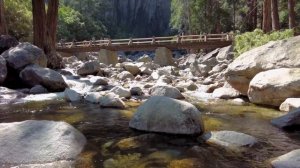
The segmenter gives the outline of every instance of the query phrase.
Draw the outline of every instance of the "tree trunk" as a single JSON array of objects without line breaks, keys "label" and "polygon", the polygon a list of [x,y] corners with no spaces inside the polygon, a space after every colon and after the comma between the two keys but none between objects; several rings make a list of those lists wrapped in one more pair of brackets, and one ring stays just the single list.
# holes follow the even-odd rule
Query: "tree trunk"
[{"label": "tree trunk", "polygon": [[4,1],[2,0],[0,0],[0,35],[4,34],[8,34],[6,22],[5,18],[5,14],[3,13],[5,13],[4,9],[5,11],[4,6]]},{"label": "tree trunk", "polygon": [[33,44],[43,49],[45,48],[45,33],[46,35],[45,26],[45,14],[46,16],[45,9],[45,5],[44,0],[32,0],[32,6],[33,24]]},{"label": "tree trunk", "polygon": [[271,4],[272,8],[272,29],[275,30],[280,30],[279,16],[278,9],[278,0],[272,0]]},{"label": "tree trunk", "polygon": [[263,31],[266,32],[266,33],[271,31],[272,29],[272,24],[271,9],[271,0],[264,0],[263,9]]},{"label": "tree trunk", "polygon": [[289,18],[289,28],[291,29],[295,27],[296,27],[296,23],[295,19],[296,15],[295,10],[295,0],[288,0],[288,4]]},{"label": "tree trunk", "polygon": [[253,25],[254,27],[253,26],[254,29],[257,28],[257,14],[258,8],[257,10],[258,7],[257,0],[252,0],[253,6],[254,8],[252,14],[252,19]]}]

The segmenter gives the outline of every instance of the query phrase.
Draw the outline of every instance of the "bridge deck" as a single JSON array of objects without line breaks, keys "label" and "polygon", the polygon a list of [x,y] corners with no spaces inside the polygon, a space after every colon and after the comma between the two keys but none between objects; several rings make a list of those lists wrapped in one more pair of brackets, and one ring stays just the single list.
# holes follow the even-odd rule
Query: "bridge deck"
[{"label": "bridge deck", "polygon": [[180,36],[158,37],[149,38],[123,39],[115,39],[113,40],[109,39],[93,41],[72,42],[62,43],[57,43],[57,51],[62,52],[70,53],[85,52],[96,52],[102,50],[100,49],[105,49],[113,51],[153,51],[159,47],[164,47],[168,48],[172,50],[183,49],[212,49],[227,46],[232,44],[233,38],[233,34],[210,34],[206,35],[194,35]]}]

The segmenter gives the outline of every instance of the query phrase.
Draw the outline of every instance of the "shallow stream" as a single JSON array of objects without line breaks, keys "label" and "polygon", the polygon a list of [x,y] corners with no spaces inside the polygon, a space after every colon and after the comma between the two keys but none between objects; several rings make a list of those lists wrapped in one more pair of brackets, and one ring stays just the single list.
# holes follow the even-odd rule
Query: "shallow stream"
[{"label": "shallow stream", "polygon": [[196,137],[166,136],[168,135],[147,134],[135,131],[128,128],[128,123],[139,103],[127,103],[128,107],[126,110],[106,109],[102,109],[98,105],[88,104],[80,104],[68,103],[61,101],[54,101],[56,102],[30,103],[17,105],[3,106],[0,107],[0,122],[11,122],[27,120],[51,120],[68,122],[82,132],[88,140],[88,143],[76,162],[76,167],[97,168],[103,167],[108,168],[148,168],[152,167],[187,168],[193,167],[214,168],[232,168],[239,167],[243,168],[252,167],[268,167],[269,159],[286,153],[292,150],[300,148],[300,132],[295,131],[286,133],[281,130],[274,127],[270,124],[270,119],[284,114],[274,109],[258,107],[250,104],[241,106],[232,104],[225,101],[203,102],[197,102],[196,105],[203,113],[206,131],[223,130],[229,130],[241,132],[251,135],[257,138],[259,143],[251,148],[247,148],[236,150],[229,150],[216,146],[203,143]]}]

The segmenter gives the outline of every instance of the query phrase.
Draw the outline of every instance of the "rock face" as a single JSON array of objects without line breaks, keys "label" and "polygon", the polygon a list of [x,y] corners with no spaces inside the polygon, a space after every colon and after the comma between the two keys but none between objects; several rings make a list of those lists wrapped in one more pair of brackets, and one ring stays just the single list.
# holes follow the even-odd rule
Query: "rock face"
[{"label": "rock face", "polygon": [[86,142],[85,137],[77,130],[70,125],[66,123],[62,122],[46,121],[37,121],[29,120],[29,121],[9,123],[0,123],[0,165],[7,164],[19,165],[24,164],[36,164],[49,163],[58,161],[71,160],[75,160],[77,156],[82,150]]},{"label": "rock face", "polygon": [[68,87],[63,78],[59,73],[53,70],[47,68],[43,68],[36,65],[32,65],[34,66],[28,66],[23,70],[22,70],[20,74],[20,78],[28,85],[32,87],[36,85],[41,85],[48,89],[50,91],[64,91],[66,87]]},{"label": "rock face", "polygon": [[275,159],[271,162],[271,166],[274,168],[300,168],[300,149],[298,149],[290,152]]},{"label": "rock face", "polygon": [[[135,37],[148,37],[157,36],[168,33],[170,29],[169,24],[170,19],[171,15],[171,0],[142,0],[144,1],[136,0],[111,0],[113,1],[108,1],[110,6],[107,8],[107,12],[106,19],[110,22],[114,22],[113,25],[118,28],[118,32],[122,34],[131,34]],[[141,29],[142,26],[145,29]]]},{"label": "rock face", "polygon": [[171,65],[171,66],[175,65],[175,63],[172,56],[172,51],[164,47],[161,47],[157,48],[155,53],[154,62],[155,63],[161,66],[167,66]]},{"label": "rock face", "polygon": [[17,46],[19,42],[16,40],[17,39],[13,37],[8,35],[1,35],[0,38],[0,54],[1,54],[5,51],[11,48],[12,47],[13,47]]},{"label": "rock face", "polygon": [[300,49],[300,35],[289,39],[275,42],[271,42],[267,44],[244,53],[241,55],[230,64],[225,75],[228,82],[236,89],[245,95],[247,95],[249,84],[253,77],[260,72],[272,69],[281,68],[291,68],[300,67],[300,61],[299,57]]},{"label": "rock face", "polygon": [[282,102],[284,102],[287,98],[294,97],[300,97],[300,68],[283,68],[277,69],[262,72],[256,75],[250,83],[248,94],[248,96],[251,102],[258,104],[270,105],[275,106],[280,106]]},{"label": "rock face", "polygon": [[204,140],[205,140],[209,143],[211,143],[226,147],[232,148],[239,147],[243,147],[248,146],[250,147],[257,143],[257,142],[256,138],[246,134],[233,131],[212,131],[214,132],[210,132],[203,135]]},{"label": "rock face", "polygon": [[272,120],[271,123],[275,126],[279,127],[280,128],[285,128],[289,127],[298,126],[300,125],[300,110],[299,108],[295,110],[290,112],[289,113],[278,118]]},{"label": "rock face", "polygon": [[150,89],[149,94],[152,96],[164,96],[176,99],[184,99],[184,97],[177,88],[171,86],[165,85],[157,85],[159,86],[155,86]]},{"label": "rock face", "polygon": [[191,104],[186,102],[173,99],[166,97],[156,96],[149,99],[137,109],[137,111],[134,115],[129,124],[130,127],[139,130],[145,131],[166,133],[173,134],[201,134],[204,130],[200,112],[196,107]]},{"label": "rock face", "polygon": [[20,70],[19,71],[26,67],[27,65],[34,64],[38,65],[42,67],[46,67],[47,65],[47,60],[46,56],[43,51],[43,50],[29,43],[21,43],[15,47],[8,50],[3,53],[2,56],[7,60],[8,66],[9,66],[16,70]]},{"label": "rock face", "polygon": [[114,51],[110,51],[105,49],[101,49],[99,55],[98,59],[100,63],[103,63],[107,65],[113,65],[113,66],[117,64],[118,62],[118,57],[116,52]]},{"label": "rock face", "polygon": [[98,73],[100,69],[100,65],[99,62],[95,61],[91,61],[84,63],[82,66],[81,65],[77,71],[77,74],[80,75],[84,76],[89,75],[93,75]]},{"label": "rock face", "polygon": [[5,81],[7,74],[7,70],[6,61],[0,54],[0,85]]}]

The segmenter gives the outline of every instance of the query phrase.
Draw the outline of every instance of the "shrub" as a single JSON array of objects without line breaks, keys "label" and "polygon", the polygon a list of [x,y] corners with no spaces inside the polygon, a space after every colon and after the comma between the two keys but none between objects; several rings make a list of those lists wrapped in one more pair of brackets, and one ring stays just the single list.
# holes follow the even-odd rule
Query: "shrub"
[{"label": "shrub", "polygon": [[274,41],[286,39],[294,36],[294,32],[292,29],[288,29],[283,31],[276,31],[269,33],[264,33],[262,30],[258,29],[257,29],[252,32],[247,32],[240,35],[237,35],[235,38],[234,51],[235,49],[235,57],[237,57],[243,53],[252,49],[263,45],[271,41]]}]

